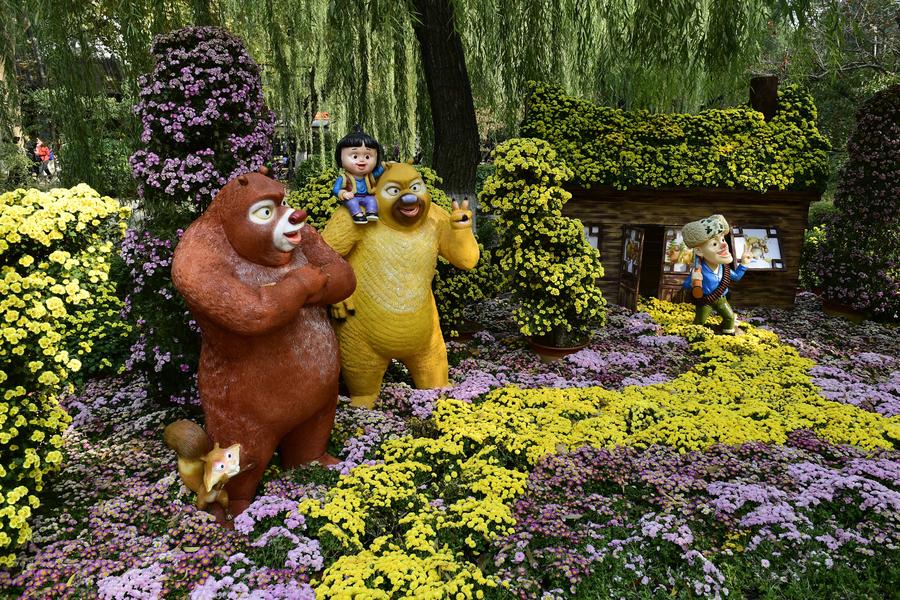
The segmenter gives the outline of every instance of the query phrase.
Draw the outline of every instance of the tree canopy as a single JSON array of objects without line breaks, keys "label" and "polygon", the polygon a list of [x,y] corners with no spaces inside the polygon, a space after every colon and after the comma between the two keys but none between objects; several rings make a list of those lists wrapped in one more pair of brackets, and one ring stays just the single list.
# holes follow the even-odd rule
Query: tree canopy
[{"label": "tree canopy", "polygon": [[[96,129],[86,125],[104,111],[101,100],[110,95],[130,103],[135,95],[137,77],[151,68],[150,44],[151,36],[189,24],[219,24],[241,37],[262,68],[266,99],[286,132],[311,152],[326,143],[309,127],[314,113],[323,110],[330,113],[332,130],[339,134],[358,121],[389,148],[397,147],[401,155],[412,156],[420,147],[428,158],[436,144],[454,142],[437,138],[433,118],[445,118],[431,107],[443,98],[429,98],[422,44],[433,42],[427,29],[418,38],[414,28],[423,26],[424,5],[447,8],[465,54],[458,65],[471,83],[472,102],[482,138],[510,136],[521,117],[525,82],[533,78],[559,85],[571,94],[623,109],[645,108],[657,112],[687,112],[739,102],[746,98],[748,77],[752,69],[779,70],[779,58],[789,54],[803,74],[781,69],[790,78],[823,78],[835,69],[834,55],[845,57],[854,22],[867,23],[876,15],[888,15],[890,0],[610,0],[600,3],[589,0],[277,0],[242,2],[235,0],[2,0],[5,18],[2,64],[20,77],[5,76],[4,137],[17,120],[22,65],[27,66],[30,85],[50,88],[57,129],[70,145],[68,176],[80,179],[95,177],[89,158],[96,152]],[[897,50],[882,38],[873,46],[880,51],[878,69],[896,74],[896,59],[885,66],[883,56]],[[871,57],[862,57],[835,72],[865,72]],[[115,126],[132,137],[137,130],[133,122]]]}]

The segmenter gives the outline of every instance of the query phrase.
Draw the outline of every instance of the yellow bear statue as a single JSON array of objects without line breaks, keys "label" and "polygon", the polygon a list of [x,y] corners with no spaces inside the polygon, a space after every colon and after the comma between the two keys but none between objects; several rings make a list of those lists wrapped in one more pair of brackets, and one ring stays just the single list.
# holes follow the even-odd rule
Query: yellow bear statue
[{"label": "yellow bear statue", "polygon": [[388,163],[375,188],[380,220],[362,227],[354,223],[348,210],[337,210],[323,230],[324,240],[351,264],[357,278],[357,289],[347,300],[332,307],[340,346],[342,372],[354,405],[371,408],[377,399],[385,370],[393,358],[401,361],[408,369],[418,389],[448,386],[448,366],[446,348],[440,328],[437,310],[431,287],[439,255],[459,269],[469,270],[478,263],[479,249],[472,231],[472,214],[466,201],[461,207],[454,201],[451,213],[432,203],[423,176],[407,163]]}]

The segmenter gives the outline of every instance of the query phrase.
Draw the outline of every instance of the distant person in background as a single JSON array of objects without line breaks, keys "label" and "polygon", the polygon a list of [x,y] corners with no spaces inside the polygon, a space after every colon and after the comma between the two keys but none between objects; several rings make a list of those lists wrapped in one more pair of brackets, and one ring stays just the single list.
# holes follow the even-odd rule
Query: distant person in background
[{"label": "distant person in background", "polygon": [[52,148],[48,146],[49,152],[49,159],[47,163],[48,172],[51,173],[52,177],[56,177],[57,172],[58,172],[55,154]]},{"label": "distant person in background", "polygon": [[48,180],[52,178],[52,175],[49,168],[49,163],[52,153],[51,149],[38,138],[35,150],[36,155],[39,157],[40,163],[38,174],[41,175],[46,175]]}]

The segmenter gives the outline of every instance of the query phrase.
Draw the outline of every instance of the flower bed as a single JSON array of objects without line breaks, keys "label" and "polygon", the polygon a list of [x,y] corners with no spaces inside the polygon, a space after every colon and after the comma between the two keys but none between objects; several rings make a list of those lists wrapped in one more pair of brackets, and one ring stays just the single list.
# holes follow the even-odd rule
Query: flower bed
[{"label": "flower bed", "polygon": [[[611,306],[607,327],[594,332],[589,348],[556,363],[543,364],[523,347],[503,302],[485,303],[479,316],[486,329],[468,344],[450,343],[452,389],[413,390],[402,367],[391,368],[377,410],[340,406],[331,450],[346,461],[335,469],[309,467],[286,472],[270,466],[258,499],[229,532],[219,529],[193,507],[174,475],[174,457],[161,443],[162,425],[189,413],[185,407],[160,410],[147,401],[139,383],[116,380],[98,382],[64,402],[77,422],[65,435],[63,472],[50,486],[58,502],[37,514],[34,541],[13,571],[0,572],[0,585],[31,597],[239,597],[252,591],[266,598],[393,597],[678,597],[821,596],[840,588],[845,597],[881,597],[896,588],[900,561],[900,418],[883,408],[900,399],[896,386],[900,342],[889,328],[868,323],[861,328],[825,316],[806,296],[795,313],[760,310],[741,315],[753,321],[738,338],[717,337],[691,323],[691,309],[653,301],[635,315]],[[892,398],[876,403],[858,401],[864,390],[831,396],[826,368],[841,369]]]}]

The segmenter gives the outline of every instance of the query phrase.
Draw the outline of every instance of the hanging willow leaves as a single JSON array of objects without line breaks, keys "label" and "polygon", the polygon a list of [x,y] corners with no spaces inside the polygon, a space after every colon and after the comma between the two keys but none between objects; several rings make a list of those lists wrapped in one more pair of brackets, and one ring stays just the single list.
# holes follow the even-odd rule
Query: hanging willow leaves
[{"label": "hanging willow leaves", "polygon": [[[401,156],[411,156],[420,148],[430,155],[434,133],[453,129],[434,126],[433,118],[451,118],[429,109],[420,42],[416,40],[417,3],[412,0],[263,0],[259,2],[216,0],[38,0],[41,43],[48,58],[61,132],[72,146],[70,177],[90,178],[95,175],[87,164],[97,134],[80,125],[108,91],[96,85],[98,57],[113,57],[122,70],[120,85],[127,98],[139,73],[147,71],[151,35],[200,21],[219,23],[243,39],[253,57],[262,67],[267,104],[276,111],[284,132],[308,152],[325,150],[325,138],[311,134],[310,123],[316,111],[330,112],[334,134],[341,135],[358,120],[388,148],[399,147]],[[469,75],[474,106],[480,118],[503,123],[511,133],[522,116],[522,91],[530,78],[559,84],[572,94],[623,107],[667,111],[693,111],[706,106],[745,100],[748,70],[771,34],[770,25],[788,23],[795,27],[809,11],[809,0],[444,0],[428,2],[452,8],[452,24],[462,40],[464,58],[457,67]]]}]

